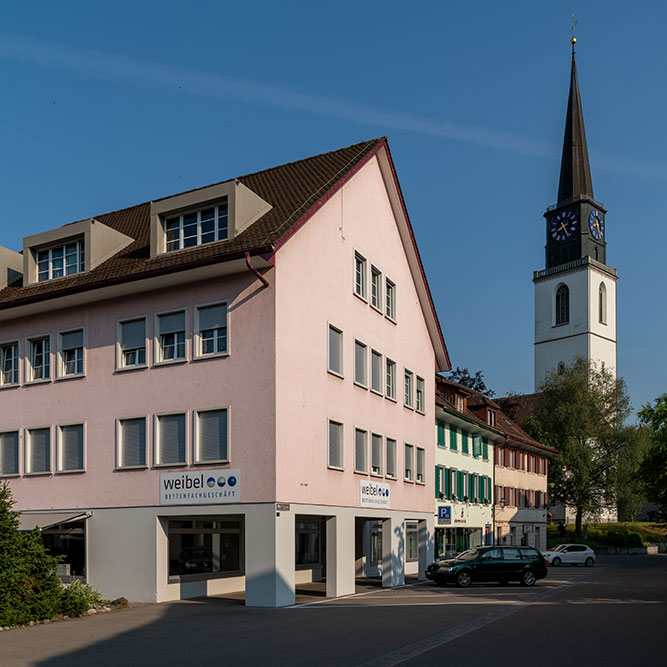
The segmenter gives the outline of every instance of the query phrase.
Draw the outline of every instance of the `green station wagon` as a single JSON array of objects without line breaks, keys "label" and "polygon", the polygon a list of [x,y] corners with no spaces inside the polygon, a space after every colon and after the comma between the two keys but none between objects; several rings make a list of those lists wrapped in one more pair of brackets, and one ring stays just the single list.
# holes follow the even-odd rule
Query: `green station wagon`
[{"label": "green station wagon", "polygon": [[461,587],[467,587],[473,582],[495,581],[504,584],[510,581],[517,581],[526,586],[532,586],[537,580],[545,577],[547,573],[547,566],[544,558],[539,551],[531,547],[509,546],[489,546],[470,549],[453,558],[444,558],[437,560],[428,566],[425,574],[427,578],[440,585],[452,582]]}]

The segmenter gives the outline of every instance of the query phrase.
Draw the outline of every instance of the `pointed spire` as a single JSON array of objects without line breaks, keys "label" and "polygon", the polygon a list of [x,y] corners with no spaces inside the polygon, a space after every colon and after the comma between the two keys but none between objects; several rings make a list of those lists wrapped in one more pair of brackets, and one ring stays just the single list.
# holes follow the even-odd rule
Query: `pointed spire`
[{"label": "pointed spire", "polygon": [[575,55],[575,45],[576,39],[572,37],[572,61],[571,78],[562,155],[560,178],[557,203],[568,200],[579,195],[585,195],[593,199],[593,191],[584,125],[583,115],[577,75]]}]

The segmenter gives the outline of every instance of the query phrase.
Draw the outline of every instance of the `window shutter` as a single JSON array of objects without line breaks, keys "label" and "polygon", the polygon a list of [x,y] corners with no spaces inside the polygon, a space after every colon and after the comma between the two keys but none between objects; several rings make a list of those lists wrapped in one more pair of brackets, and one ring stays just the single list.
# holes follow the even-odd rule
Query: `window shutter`
[{"label": "window shutter", "polygon": [[337,467],[342,467],[341,447],[340,436],[342,425],[335,422],[329,421],[329,465]]},{"label": "window shutter", "polygon": [[159,315],[159,330],[160,334],[168,334],[181,332],[185,332],[185,311],[178,312],[161,315]]},{"label": "window shutter", "polygon": [[458,493],[457,494],[458,499],[462,499],[465,492],[464,487],[465,482],[464,481],[464,471],[458,471],[457,488]]},{"label": "window shutter", "polygon": [[441,480],[441,467],[436,465],[435,468],[435,499],[439,499],[440,494]]},{"label": "window shutter", "polygon": [[226,304],[219,304],[217,305],[202,307],[198,308],[199,318],[199,330],[207,330],[221,328],[225,328],[227,325],[227,308]]},{"label": "window shutter", "polygon": [[445,443],[445,427],[442,422],[438,421],[437,424],[437,444],[443,446]]},{"label": "window shutter", "polygon": [[473,438],[473,456],[477,457],[481,456],[482,440],[481,436],[475,435]]},{"label": "window shutter", "polygon": [[492,479],[489,477],[487,477],[487,494],[489,502],[493,502],[492,485]]},{"label": "window shutter", "polygon": [[462,453],[467,454],[468,454],[469,448],[469,436],[467,432],[468,431],[463,430],[461,431],[462,439],[462,450],[461,448]]},{"label": "window shutter", "polygon": [[342,374],[341,345],[340,346],[341,333],[332,327],[329,327],[329,369]]},{"label": "window shutter", "polygon": [[61,337],[61,344],[63,350],[70,350],[79,348],[83,347],[83,330],[74,331],[63,333]]},{"label": "window shutter", "polygon": [[50,429],[38,429],[30,432],[31,468],[31,472],[43,472],[50,471]]},{"label": "window shutter", "polygon": [[452,472],[451,468],[445,468],[445,495],[447,499],[451,500],[452,496]]},{"label": "window shutter", "polygon": [[18,474],[19,470],[19,437],[18,432],[0,434],[0,473],[7,475],[14,474]]},{"label": "window shutter", "polygon": [[139,419],[130,419],[121,421],[121,440],[122,444],[121,457],[121,466],[146,466],[146,421],[143,417]]},{"label": "window shutter", "polygon": [[482,439],[482,451],[483,459],[487,461],[489,457],[488,450],[489,445],[486,439]]},{"label": "window shutter", "polygon": [[457,429],[453,427],[450,427],[450,449],[455,450],[457,449]]},{"label": "window shutter", "polygon": [[227,437],[227,410],[217,410],[213,411],[207,411],[198,413],[198,456],[200,461],[210,461],[225,460],[228,458]]},{"label": "window shutter", "polygon": [[486,476],[479,476],[479,496],[480,502],[484,503],[486,499]]},{"label": "window shutter", "polygon": [[185,415],[166,415],[158,417],[159,422],[160,440],[160,463],[164,464],[169,463],[181,463],[185,461]]},{"label": "window shutter", "polygon": [[121,347],[124,351],[129,350],[137,349],[145,347],[145,339],[146,335],[145,326],[145,319],[131,321],[122,323]]},{"label": "window shutter", "polygon": [[84,468],[83,455],[83,450],[84,446],[83,439],[83,425],[78,425],[64,426],[60,428],[61,434],[61,470],[80,470]]}]

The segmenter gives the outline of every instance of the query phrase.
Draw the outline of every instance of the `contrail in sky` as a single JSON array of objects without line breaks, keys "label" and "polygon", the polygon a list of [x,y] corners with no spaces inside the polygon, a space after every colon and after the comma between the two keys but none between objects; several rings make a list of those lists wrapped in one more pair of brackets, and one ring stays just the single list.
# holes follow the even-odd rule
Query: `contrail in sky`
[{"label": "contrail in sky", "polygon": [[[42,67],[71,72],[85,78],[112,81],[119,83],[163,88],[174,92],[310,113],[322,116],[474,144],[524,155],[557,160],[561,149],[549,143],[481,126],[423,117],[403,112],[395,112],[343,99],[304,92],[288,86],[240,79],[221,74],[210,74],[161,64],[135,60],[119,54],[77,49],[59,43],[47,42],[0,32],[0,58],[29,62]],[[664,166],[613,156],[598,156],[595,166],[613,173],[667,181],[667,170]]]}]

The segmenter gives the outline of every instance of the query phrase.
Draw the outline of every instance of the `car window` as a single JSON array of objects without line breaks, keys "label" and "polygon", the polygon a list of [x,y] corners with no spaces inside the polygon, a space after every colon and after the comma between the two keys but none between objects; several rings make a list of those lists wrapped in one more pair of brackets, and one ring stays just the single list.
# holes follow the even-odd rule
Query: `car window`
[{"label": "car window", "polygon": [[564,544],[560,544],[558,545],[551,550],[555,552],[557,551],[561,551],[563,550],[568,546]]},{"label": "car window", "polygon": [[582,552],[586,550],[586,546],[577,545],[573,545],[567,550],[574,552]]},{"label": "car window", "polygon": [[523,549],[522,551],[524,559],[525,558],[534,558],[539,557],[539,553],[535,549],[529,548],[527,549]]},{"label": "car window", "polygon": [[479,553],[479,549],[475,548],[464,552],[460,554],[455,558],[458,560],[462,560],[467,561],[474,560],[478,557]]},{"label": "car window", "polygon": [[502,559],[502,551],[498,548],[494,548],[496,549],[491,549],[485,552],[481,556],[481,560],[489,560]]},{"label": "car window", "polygon": [[519,549],[513,548],[504,548],[503,550],[504,556],[504,560],[510,560],[512,561],[521,559],[521,554]]}]

